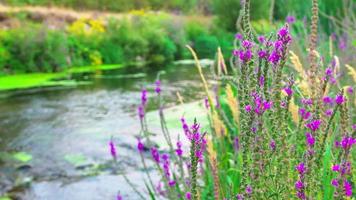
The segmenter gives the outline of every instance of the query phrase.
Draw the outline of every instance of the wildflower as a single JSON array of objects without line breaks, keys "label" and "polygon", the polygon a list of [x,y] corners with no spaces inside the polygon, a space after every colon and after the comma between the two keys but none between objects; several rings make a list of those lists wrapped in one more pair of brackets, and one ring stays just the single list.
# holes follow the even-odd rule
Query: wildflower
[{"label": "wildflower", "polygon": [[300,108],[298,112],[303,119],[305,120],[309,119],[309,118],[311,115],[311,113],[305,110],[307,109],[304,108]]},{"label": "wildflower", "polygon": [[112,139],[111,140],[109,143],[110,150],[111,156],[114,157],[112,158],[116,160],[117,158],[116,148],[114,143]]},{"label": "wildflower", "polygon": [[328,67],[327,69],[326,67],[325,74],[327,77],[331,77],[333,72],[333,69],[330,67]]},{"label": "wildflower", "polygon": [[352,128],[355,132],[356,128],[356,124],[353,124],[352,127]]},{"label": "wildflower", "polygon": [[252,57],[252,53],[250,49],[245,50],[247,51],[239,51],[239,57],[241,61],[246,62],[250,61]]},{"label": "wildflower", "polygon": [[176,181],[174,180],[170,180],[169,183],[168,183],[170,187],[172,187],[176,185]]},{"label": "wildflower", "polygon": [[263,75],[261,75],[261,77],[259,79],[259,83],[260,87],[263,87],[264,85],[265,79]]},{"label": "wildflower", "polygon": [[297,165],[296,168],[296,169],[300,175],[301,175],[305,174],[306,170],[305,164],[303,163],[301,163]]},{"label": "wildflower", "polygon": [[276,147],[276,144],[274,140],[271,140],[270,144],[269,145],[272,151],[275,151]]},{"label": "wildflower", "polygon": [[235,56],[239,56],[240,52],[240,50],[233,50],[233,55]]},{"label": "wildflower", "polygon": [[302,181],[300,180],[298,180],[295,184],[295,188],[298,190],[300,190],[304,188],[304,185]]},{"label": "wildflower", "polygon": [[313,103],[312,99],[302,99],[301,102],[302,104],[307,105],[312,105]]},{"label": "wildflower", "polygon": [[324,98],[322,99],[324,104],[326,105],[327,104],[332,105],[333,101],[333,98],[332,98],[328,96],[324,96],[326,97],[322,97]]},{"label": "wildflower", "polygon": [[285,27],[281,28],[278,32],[278,36],[282,38],[288,35],[289,31],[288,31],[287,27]]},{"label": "wildflower", "polygon": [[268,59],[268,61],[274,64],[277,64],[278,63],[280,59],[280,55],[274,50],[270,55]]},{"label": "wildflower", "polygon": [[243,200],[244,199],[242,194],[237,194],[236,196],[237,200]]},{"label": "wildflower", "polygon": [[144,146],[144,145],[141,140],[142,139],[138,138],[137,148],[140,153],[142,153],[143,152],[145,147]]},{"label": "wildflower", "polygon": [[341,139],[341,144],[342,148],[346,150],[347,149],[351,148],[352,146],[355,142],[355,140],[351,137],[343,137],[342,141]]},{"label": "wildflower", "polygon": [[161,158],[162,158],[163,162],[163,167],[164,173],[168,179],[170,176],[170,172],[169,165],[170,167],[169,155],[165,153],[166,154],[163,154]]},{"label": "wildflower", "polygon": [[345,102],[345,97],[344,99],[343,95],[339,94],[341,95],[337,95],[335,98],[335,100],[336,104],[340,105]]},{"label": "wildflower", "polygon": [[265,37],[262,35],[261,34],[258,38],[258,40],[262,45],[265,41]]},{"label": "wildflower", "polygon": [[156,88],[155,86],[155,91],[158,95],[161,91],[160,83],[161,84],[160,80],[158,80],[155,82]]},{"label": "wildflower", "polygon": [[249,40],[245,40],[242,42],[242,46],[247,49],[249,49],[253,46],[252,42],[248,41]]},{"label": "wildflower", "polygon": [[238,136],[237,138],[236,136],[234,139],[234,148],[237,152],[238,151],[240,147],[239,142]]},{"label": "wildflower", "polygon": [[238,33],[236,35],[235,33],[235,38],[239,40],[242,40],[243,38],[242,34]]},{"label": "wildflower", "polygon": [[144,108],[141,104],[138,108],[138,114],[141,121],[143,120],[145,114],[144,109]]},{"label": "wildflower", "polygon": [[259,50],[261,51],[258,51],[258,54],[259,58],[266,58],[267,54],[267,52],[263,50]]},{"label": "wildflower", "polygon": [[331,184],[335,187],[339,187],[339,183],[337,179],[333,179],[331,182]]},{"label": "wildflower", "polygon": [[307,144],[309,147],[313,147],[315,143],[315,139],[311,133],[306,133],[306,138]]},{"label": "wildflower", "polygon": [[153,158],[156,162],[157,163],[161,162],[160,161],[160,156],[157,148],[153,147],[151,149],[151,154]]},{"label": "wildflower", "polygon": [[329,109],[325,111],[325,115],[329,117],[333,114],[333,110],[331,109]]},{"label": "wildflower", "polygon": [[293,90],[291,88],[287,87],[282,90],[288,95],[286,96],[291,96],[293,94]]},{"label": "wildflower", "polygon": [[350,94],[352,94],[354,91],[353,87],[349,86],[347,89],[347,92]]},{"label": "wildflower", "polygon": [[182,143],[179,141],[178,140],[176,144],[177,146],[176,153],[180,158],[182,156],[183,152],[182,147]]},{"label": "wildflower", "polygon": [[345,196],[350,197],[352,196],[352,185],[346,180],[345,179],[344,184]]},{"label": "wildflower", "polygon": [[249,195],[252,194],[252,188],[249,184],[246,188],[245,192]]},{"label": "wildflower", "polygon": [[246,105],[245,107],[245,111],[248,112],[250,112],[252,108],[251,105]]},{"label": "wildflower", "polygon": [[289,24],[293,24],[296,20],[294,16],[288,15],[286,18],[286,22]]},{"label": "wildflower", "polygon": [[123,198],[121,194],[120,193],[118,194],[116,199],[119,200],[123,200]]},{"label": "wildflower", "polygon": [[185,196],[187,200],[191,200],[191,193],[189,192],[187,192]]},{"label": "wildflower", "polygon": [[310,129],[310,130],[314,132],[318,130],[320,126],[321,122],[321,120],[314,120],[310,122],[311,123],[306,124],[306,127]]},{"label": "wildflower", "polygon": [[338,172],[340,171],[340,165],[334,164],[331,169],[333,170],[331,171]]},{"label": "wildflower", "polygon": [[141,102],[142,106],[145,106],[147,102],[147,90],[145,89],[143,89],[141,93]]},{"label": "wildflower", "polygon": [[297,193],[297,197],[300,199],[305,200],[306,198],[305,193],[302,191],[298,191]]}]

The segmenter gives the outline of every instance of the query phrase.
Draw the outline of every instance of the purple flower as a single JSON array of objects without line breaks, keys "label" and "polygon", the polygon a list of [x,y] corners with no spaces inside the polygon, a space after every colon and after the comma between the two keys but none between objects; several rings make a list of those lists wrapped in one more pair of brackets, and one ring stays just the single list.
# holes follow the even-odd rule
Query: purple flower
[{"label": "purple flower", "polygon": [[265,37],[262,35],[261,34],[258,38],[258,40],[262,45],[265,41]]},{"label": "purple flower", "polygon": [[302,190],[304,187],[304,185],[302,181],[301,180],[298,180],[297,182],[296,180],[295,187],[297,190]]},{"label": "purple flower", "polygon": [[353,124],[352,127],[353,130],[356,130],[356,124]]},{"label": "purple flower", "polygon": [[351,183],[346,180],[345,179],[344,184],[345,196],[350,197],[352,196],[352,187]]},{"label": "purple flower", "polygon": [[163,170],[166,177],[169,178],[170,176],[170,170],[169,165],[170,167],[169,155],[165,153],[166,154],[162,154],[162,157],[161,157],[163,161]]},{"label": "purple flower", "polygon": [[305,200],[306,198],[305,193],[302,191],[298,191],[297,194],[296,194],[299,199]]},{"label": "purple flower", "polygon": [[331,77],[333,73],[333,69],[330,67],[328,67],[327,69],[326,67],[325,74],[327,77]]},{"label": "purple flower", "polygon": [[252,42],[248,41],[249,40],[245,40],[242,42],[242,46],[247,49],[249,49],[253,46]]},{"label": "purple flower", "polygon": [[274,50],[270,55],[268,59],[268,61],[274,64],[277,64],[278,63],[280,59],[280,55]]},{"label": "purple flower", "polygon": [[141,93],[141,103],[144,107],[146,105],[147,101],[147,90],[145,89],[143,89]]},{"label": "purple flower", "polygon": [[349,86],[347,89],[347,91],[350,95],[351,94],[354,92],[353,87]]},{"label": "purple flower", "polygon": [[123,200],[123,198],[121,194],[120,193],[118,194],[116,199],[119,200]]},{"label": "purple flower", "polygon": [[259,80],[259,84],[261,88],[262,87],[264,86],[265,79],[263,75],[261,75]]},{"label": "purple flower", "polygon": [[151,149],[151,154],[153,158],[156,162],[157,163],[161,162],[160,161],[160,156],[157,148],[153,147]]},{"label": "purple flower", "polygon": [[172,187],[176,185],[176,181],[174,180],[170,180],[169,183],[168,183],[170,187]]},{"label": "purple flower", "polygon": [[351,148],[354,143],[355,143],[355,139],[354,139],[351,137],[343,137],[342,141],[341,139],[341,144],[342,148],[346,150],[347,149]]},{"label": "purple flower", "polygon": [[288,28],[286,27],[282,27],[278,32],[278,36],[282,38],[288,35],[289,33]]},{"label": "purple flower", "polygon": [[340,170],[340,165],[334,164],[331,169],[331,170],[335,172],[339,172]]},{"label": "purple flower", "polygon": [[311,115],[310,111],[309,113],[305,108],[300,108],[298,112],[299,112],[300,116],[305,120],[309,119],[309,118]]},{"label": "purple flower", "polygon": [[204,102],[205,108],[208,109],[209,109],[209,101],[207,97],[205,97]]},{"label": "purple flower", "polygon": [[325,111],[325,115],[329,117],[333,114],[333,110],[331,109],[329,109]]},{"label": "purple flower", "polygon": [[291,88],[287,87],[282,90],[289,96],[291,96],[293,94],[293,90]]},{"label": "purple flower", "polygon": [[332,105],[333,101],[333,98],[332,98],[328,96],[324,96],[326,97],[322,97],[324,98],[322,99],[324,104],[327,104]]},{"label": "purple flower", "polygon": [[141,104],[138,108],[138,113],[140,120],[143,120],[145,114],[144,109],[144,108]]},{"label": "purple flower", "polygon": [[242,194],[237,194],[236,196],[237,200],[243,200],[244,199]]},{"label": "purple flower", "polygon": [[241,61],[246,62],[250,61],[252,57],[252,53],[250,49],[245,50],[247,51],[240,51],[239,53],[239,57]]},{"label": "purple flower", "polygon": [[286,22],[289,24],[293,24],[296,20],[294,16],[288,15],[286,18]]},{"label": "purple flower", "polygon": [[337,179],[333,179],[331,182],[331,184],[335,187],[339,187],[339,183]]},{"label": "purple flower", "polygon": [[296,168],[296,169],[300,175],[302,175],[306,172],[306,168],[304,163],[301,163],[297,165]]},{"label": "purple flower", "polygon": [[187,192],[185,196],[187,200],[191,200],[191,193],[189,192]]},{"label": "purple flower", "polygon": [[313,147],[315,143],[315,139],[311,133],[306,133],[306,140],[307,144],[309,147]]},{"label": "purple flower", "polygon": [[314,132],[318,130],[320,126],[321,122],[321,120],[314,120],[310,122],[311,123],[306,124],[306,127],[310,129],[310,130]]},{"label": "purple flower", "polygon": [[112,158],[116,160],[117,158],[116,147],[112,139],[109,143],[110,150],[111,156],[114,157]]},{"label": "purple flower", "polygon": [[252,108],[251,105],[246,105],[245,108],[246,113],[247,112],[251,112]]},{"label": "purple flower", "polygon": [[275,151],[276,147],[276,144],[274,140],[271,140],[270,144],[269,142],[269,145],[272,151]]},{"label": "purple flower", "polygon": [[161,86],[160,88],[161,83],[160,80],[158,80],[155,82],[156,88],[155,86],[155,91],[158,95],[161,91]]},{"label": "purple flower", "polygon": [[307,105],[312,105],[313,102],[312,99],[302,99],[301,102],[302,104]]},{"label": "purple flower", "polygon": [[343,95],[337,95],[335,98],[335,100],[336,104],[340,105],[345,102],[345,97],[344,99]]},{"label": "purple flower", "polygon": [[242,40],[243,39],[243,35],[239,33],[237,33],[236,35],[235,33],[235,38],[239,40]]},{"label": "purple flower", "polygon": [[249,184],[246,188],[245,192],[249,195],[252,194],[252,188]]},{"label": "purple flower", "polygon": [[258,53],[259,58],[266,58],[267,54],[267,52],[263,50],[259,50]]},{"label": "purple flower", "polygon": [[237,138],[236,136],[234,139],[234,148],[237,152],[238,151],[240,147],[239,142],[238,136]]},{"label": "purple flower", "polygon": [[181,157],[183,153],[182,147],[182,143],[179,141],[178,140],[176,144],[177,146],[176,152],[177,156]]},{"label": "purple flower", "polygon": [[142,139],[138,138],[137,148],[140,153],[142,153],[143,152],[145,147],[144,146],[144,145],[141,140]]}]

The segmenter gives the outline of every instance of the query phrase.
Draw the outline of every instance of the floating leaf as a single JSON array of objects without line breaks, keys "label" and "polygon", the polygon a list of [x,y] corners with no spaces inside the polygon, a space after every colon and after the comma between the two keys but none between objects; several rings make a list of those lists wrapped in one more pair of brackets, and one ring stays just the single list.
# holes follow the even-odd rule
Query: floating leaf
[{"label": "floating leaf", "polygon": [[31,159],[32,161],[32,155],[29,154],[25,152],[18,152],[13,154],[13,158],[24,163],[26,163],[30,161]]}]

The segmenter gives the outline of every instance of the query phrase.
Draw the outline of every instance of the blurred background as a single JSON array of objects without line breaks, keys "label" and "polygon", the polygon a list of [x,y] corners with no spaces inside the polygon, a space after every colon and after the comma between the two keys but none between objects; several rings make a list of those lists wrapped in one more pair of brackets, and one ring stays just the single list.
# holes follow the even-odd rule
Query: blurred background
[{"label": "blurred background", "polygon": [[[236,24],[240,11],[241,0],[0,0],[0,199],[72,200],[83,199],[113,199],[119,190],[128,199],[136,199],[134,194],[120,175],[113,171],[107,144],[112,136],[118,145],[120,161],[118,173],[125,173],[134,178],[137,187],[144,187],[141,175],[140,159],[136,157],[135,140],[139,127],[136,108],[139,103],[141,89],[145,86],[152,98],[155,80],[160,76],[170,127],[178,131],[179,117],[184,114],[188,117],[203,117],[201,84],[190,54],[184,45],[191,45],[202,61],[205,73],[209,76],[208,66],[213,64],[217,49],[220,46],[225,58],[230,58],[236,33],[240,32]],[[335,54],[341,67],[341,76],[347,72],[343,70],[345,64],[356,65],[356,0],[320,0],[318,49],[326,65],[335,60]],[[289,22],[294,41],[291,48],[299,57],[304,67],[308,67],[307,52],[311,10],[311,0],[251,0],[251,23],[257,35],[269,34]],[[149,103],[148,114],[152,116],[153,131],[159,126],[157,118],[153,117],[157,109],[153,100]],[[177,107],[177,91],[184,99],[184,104]]]}]

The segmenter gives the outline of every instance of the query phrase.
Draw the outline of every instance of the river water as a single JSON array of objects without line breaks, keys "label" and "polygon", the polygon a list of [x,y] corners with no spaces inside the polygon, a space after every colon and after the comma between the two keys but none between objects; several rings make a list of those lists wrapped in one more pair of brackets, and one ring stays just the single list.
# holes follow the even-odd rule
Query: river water
[{"label": "river water", "polygon": [[[74,76],[75,80],[92,82],[89,84],[71,88],[61,87],[55,87],[44,90],[36,90],[17,92],[11,96],[0,100],[0,196],[6,192],[16,199],[35,200],[93,200],[114,199],[118,191],[127,199],[137,199],[137,197],[120,174],[125,173],[139,189],[143,189],[143,180],[142,169],[136,150],[136,141],[135,137],[139,131],[139,124],[137,116],[137,106],[140,102],[140,92],[142,87],[146,87],[149,91],[149,97],[154,96],[154,82],[157,76],[157,70],[130,67],[117,70],[105,71],[98,74],[87,73]],[[174,65],[161,71],[162,89],[167,108],[171,106],[172,118],[179,124],[178,107],[174,108],[177,103],[176,91],[181,93],[190,110],[194,107],[196,114],[200,113],[199,103],[204,96],[199,76],[195,67],[190,65]],[[112,135],[117,146],[119,158],[117,164],[113,163],[109,152],[108,143]],[[22,162],[10,157],[18,152],[23,152],[33,158],[27,162]],[[157,108],[153,99],[149,104],[148,110],[154,113]]]}]

